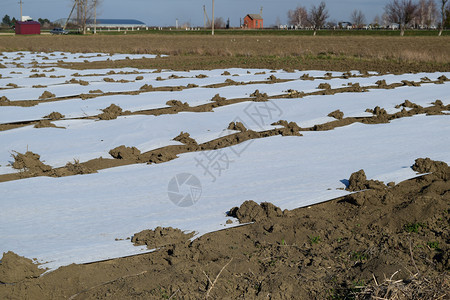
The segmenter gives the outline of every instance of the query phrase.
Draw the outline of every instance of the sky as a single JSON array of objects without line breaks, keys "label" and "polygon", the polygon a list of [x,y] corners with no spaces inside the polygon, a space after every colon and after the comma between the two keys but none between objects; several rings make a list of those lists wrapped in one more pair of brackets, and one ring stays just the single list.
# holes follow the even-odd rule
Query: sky
[{"label": "sky", "polygon": [[[203,26],[203,5],[206,5],[207,13],[211,19],[212,0],[165,0],[161,1],[151,0],[99,0],[98,18],[133,19],[139,20],[150,26],[175,26],[177,18],[180,25],[188,22],[193,26]],[[265,27],[275,25],[278,19],[282,25],[287,23],[287,12],[300,5],[310,9],[312,5],[319,5],[319,0],[305,0],[301,1],[289,0],[215,0],[215,17],[221,17],[225,20],[230,19],[231,26],[239,26],[241,18],[250,13],[259,13],[262,6]],[[366,22],[371,22],[376,15],[382,16],[384,7],[389,0],[325,0],[330,17],[328,21],[350,21],[350,14],[355,9],[361,10],[366,17]],[[23,0],[23,15],[30,16],[34,19],[46,18],[52,21],[62,18],[67,18],[72,7],[72,0]],[[20,18],[20,9],[19,0],[0,0],[0,20],[6,13],[11,17]]]}]

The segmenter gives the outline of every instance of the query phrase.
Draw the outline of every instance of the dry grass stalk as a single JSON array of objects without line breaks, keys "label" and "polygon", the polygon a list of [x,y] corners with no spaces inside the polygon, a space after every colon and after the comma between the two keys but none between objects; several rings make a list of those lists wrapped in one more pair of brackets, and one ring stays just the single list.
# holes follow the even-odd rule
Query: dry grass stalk
[{"label": "dry grass stalk", "polygon": [[209,287],[206,294],[206,299],[208,299],[211,291],[216,283],[221,274],[224,270],[231,262],[233,259],[232,257],[222,268],[214,280],[214,282],[212,282],[207,274],[203,270],[204,275],[207,277],[208,281],[208,285]]}]

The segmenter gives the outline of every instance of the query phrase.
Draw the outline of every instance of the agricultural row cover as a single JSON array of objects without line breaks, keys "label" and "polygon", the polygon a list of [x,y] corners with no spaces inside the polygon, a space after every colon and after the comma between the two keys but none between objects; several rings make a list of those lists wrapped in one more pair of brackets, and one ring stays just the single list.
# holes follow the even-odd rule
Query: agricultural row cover
[{"label": "agricultural row cover", "polygon": [[[135,147],[142,153],[169,146],[183,145],[186,141],[174,138],[185,132],[198,144],[234,136],[242,130],[229,124],[240,122],[247,129],[259,133],[282,128],[287,125],[279,120],[296,123],[302,134],[282,134],[250,139],[215,149],[192,151],[179,154],[177,158],[157,164],[142,162],[98,170],[97,173],[60,177],[41,176],[0,182],[0,252],[12,251],[29,258],[36,258],[43,268],[53,269],[73,263],[85,263],[141,253],[150,249],[135,246],[128,240],[134,233],[159,226],[170,226],[197,233],[197,237],[209,232],[240,225],[225,213],[245,200],[266,201],[285,209],[307,206],[347,194],[345,183],[351,173],[364,168],[368,178],[397,183],[417,175],[410,167],[416,158],[423,157],[450,162],[450,124],[448,107],[433,116],[423,113],[372,124],[352,122],[327,128],[322,126],[344,118],[364,119],[376,116],[381,108],[388,115],[411,110],[416,105],[426,108],[439,105],[444,108],[450,104],[448,73],[386,74],[350,72],[298,71],[247,69],[208,70],[181,72],[166,70],[119,69],[77,70],[61,68],[61,61],[107,60],[115,57],[103,54],[19,53],[1,53],[0,61],[6,68],[0,68],[0,126],[15,126],[11,129],[0,131],[0,176],[27,171],[13,169],[14,155],[30,151],[40,155],[40,160],[53,168],[62,168],[69,162],[76,163],[101,158],[111,158],[110,150],[120,146]],[[65,117],[50,122],[56,127],[34,126],[56,111]],[[107,120],[99,116],[113,104],[122,110]],[[191,108],[204,107],[214,102],[218,104],[203,111],[192,111]],[[180,109],[170,113],[157,113],[174,107]],[[344,115],[328,115],[337,110]],[[141,58],[126,54],[127,59]]]}]

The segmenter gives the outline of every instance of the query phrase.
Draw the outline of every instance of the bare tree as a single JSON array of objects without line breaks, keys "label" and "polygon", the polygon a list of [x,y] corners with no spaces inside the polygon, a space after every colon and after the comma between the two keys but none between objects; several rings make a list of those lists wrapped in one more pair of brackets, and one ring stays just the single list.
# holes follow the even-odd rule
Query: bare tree
[{"label": "bare tree", "polygon": [[433,24],[435,23],[437,19],[438,13],[435,1],[433,0],[420,0],[418,4],[418,9],[415,22],[422,28],[428,28]]},{"label": "bare tree", "polygon": [[281,23],[280,17],[278,15],[275,22],[275,25],[278,29],[280,27]]},{"label": "bare tree", "polygon": [[308,19],[309,22],[314,29],[314,37],[316,34],[317,30],[324,26],[326,22],[326,20],[329,16],[328,12],[326,8],[326,4],[322,1],[317,8],[314,4],[312,7],[309,14]]},{"label": "bare tree", "polygon": [[417,11],[418,5],[412,2],[412,0],[391,0],[385,7],[385,11],[389,21],[393,23],[399,24],[400,30],[400,35],[404,37],[405,27],[409,25],[416,15]]},{"label": "bare tree", "polygon": [[441,7],[441,18],[440,27],[439,31],[438,36],[441,36],[443,31],[444,25],[446,22],[447,15],[446,8],[446,7],[448,0],[442,0],[440,1]]},{"label": "bare tree", "polygon": [[302,28],[308,25],[308,15],[307,11],[305,7],[298,6],[296,9],[288,11],[288,24]]},{"label": "bare tree", "polygon": [[379,27],[381,24],[381,20],[379,16],[380,15],[376,15],[373,20],[372,22],[372,26],[375,27]]},{"label": "bare tree", "polygon": [[94,19],[95,9],[100,3],[101,0],[72,0],[73,3],[76,9],[76,20],[75,22],[79,29],[85,34],[87,33],[87,25]]},{"label": "bare tree", "polygon": [[361,10],[359,10],[355,9],[351,14],[351,21],[356,27],[361,28],[364,24],[366,20],[365,15],[363,14]]},{"label": "bare tree", "polygon": [[[226,26],[226,24],[223,18],[221,17],[217,17],[216,19],[215,17],[214,28],[219,29],[225,28]],[[210,19],[206,24],[208,29],[212,27],[212,23]]]}]

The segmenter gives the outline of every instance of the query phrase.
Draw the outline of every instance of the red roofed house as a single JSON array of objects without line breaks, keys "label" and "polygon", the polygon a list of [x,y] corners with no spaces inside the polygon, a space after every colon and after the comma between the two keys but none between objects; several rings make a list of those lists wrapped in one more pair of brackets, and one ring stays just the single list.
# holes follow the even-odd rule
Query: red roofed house
[{"label": "red roofed house", "polygon": [[255,29],[263,29],[263,18],[258,14],[248,14],[244,19],[244,28]]},{"label": "red roofed house", "polygon": [[18,21],[15,25],[15,33],[18,34],[26,35],[27,34],[40,34],[40,23],[36,21],[23,21],[25,22]]}]

